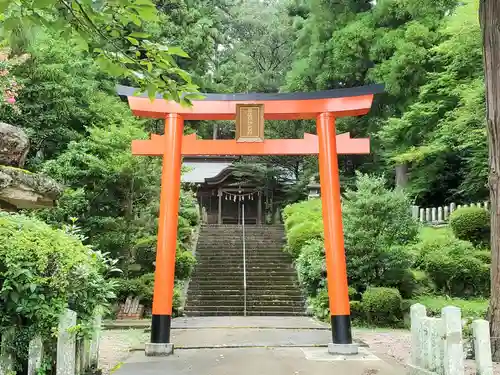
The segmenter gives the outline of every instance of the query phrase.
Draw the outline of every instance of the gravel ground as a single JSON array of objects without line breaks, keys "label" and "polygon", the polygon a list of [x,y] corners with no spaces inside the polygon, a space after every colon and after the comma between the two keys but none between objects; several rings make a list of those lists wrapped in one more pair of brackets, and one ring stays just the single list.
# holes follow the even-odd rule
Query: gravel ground
[{"label": "gravel ground", "polygon": [[144,332],[144,329],[130,329],[128,330],[104,330],[102,336],[100,346],[100,366],[102,369],[104,375],[110,374],[113,369],[120,366],[130,355],[130,349],[139,344],[145,342],[147,336]]},{"label": "gravel ground", "polygon": [[[131,329],[127,330],[107,330],[103,332],[100,350],[100,363],[105,375],[111,374],[113,368],[119,367],[130,355],[129,351],[132,347],[136,347],[147,340],[149,335],[142,329]],[[387,356],[404,365],[409,361],[411,352],[410,335],[409,331],[399,330],[389,330],[391,331],[357,329],[355,332],[355,337],[366,343],[373,351]],[[472,375],[476,374],[474,361],[466,360],[466,375]],[[500,362],[494,365],[494,375],[500,375]]]}]

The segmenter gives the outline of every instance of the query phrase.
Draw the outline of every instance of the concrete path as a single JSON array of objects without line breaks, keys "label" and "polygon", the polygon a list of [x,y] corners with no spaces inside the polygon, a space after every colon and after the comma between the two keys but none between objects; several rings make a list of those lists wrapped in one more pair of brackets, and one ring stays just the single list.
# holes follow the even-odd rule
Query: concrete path
[{"label": "concrete path", "polygon": [[405,374],[404,368],[365,347],[361,347],[359,355],[352,357],[328,355],[326,347],[332,336],[328,326],[306,317],[212,317],[208,318],[180,318],[173,321],[172,340],[176,348],[173,356],[162,358],[145,357],[143,350],[135,351],[115,374],[120,375],[158,375],[162,374],[175,375],[317,375],[343,374],[350,375],[370,375],[374,374],[387,375]]}]

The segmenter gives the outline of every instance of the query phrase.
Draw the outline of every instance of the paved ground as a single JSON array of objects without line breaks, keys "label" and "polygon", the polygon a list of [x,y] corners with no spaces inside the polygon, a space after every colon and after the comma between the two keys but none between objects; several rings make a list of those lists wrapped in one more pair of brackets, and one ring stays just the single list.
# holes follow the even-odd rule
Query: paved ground
[{"label": "paved ground", "polygon": [[325,347],[330,340],[329,327],[307,317],[246,317],[217,317],[215,318],[181,318],[173,321],[172,340],[177,348],[173,356],[162,358],[147,358],[142,351],[135,351],[114,374],[119,375],[157,375],[161,374],[178,375],[302,375],[310,374],[324,375],[333,373],[355,375],[393,375],[406,373],[404,367],[375,349],[362,347],[358,356],[352,357],[330,356]]}]

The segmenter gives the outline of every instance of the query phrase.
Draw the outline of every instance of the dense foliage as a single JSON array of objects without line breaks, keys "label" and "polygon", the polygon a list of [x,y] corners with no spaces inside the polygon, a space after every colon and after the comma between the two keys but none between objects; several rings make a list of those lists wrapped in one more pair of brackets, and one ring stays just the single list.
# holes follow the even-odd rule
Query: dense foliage
[{"label": "dense foliage", "polygon": [[[489,251],[454,236],[450,229],[440,230],[421,228],[412,218],[408,196],[400,189],[391,190],[384,186],[384,178],[358,174],[354,189],[347,189],[342,203],[347,267],[352,316],[355,322],[373,325],[398,325],[402,323],[403,313],[410,305],[402,303],[402,298],[409,300],[428,295],[442,295],[465,298],[489,296],[490,282],[489,271],[491,260]],[[309,296],[309,303],[314,315],[326,320],[329,316],[324,244],[321,235],[303,240],[294,252],[299,279],[305,293]],[[298,233],[321,233],[314,228],[322,227],[321,200],[310,200],[290,205],[284,211],[288,248],[297,243]],[[475,222],[467,221],[474,230]]]},{"label": "dense foliage", "polygon": [[489,243],[490,237],[490,215],[488,211],[482,208],[476,207],[463,207],[453,212],[450,217],[450,226],[455,236],[460,239],[471,242],[477,245],[485,244]]},{"label": "dense foliage", "polygon": [[58,229],[54,229],[39,220],[16,214],[0,213],[0,334],[4,340],[1,348],[13,356],[16,366],[20,366],[26,360],[28,353],[27,345],[34,336],[42,337],[46,344],[44,349],[48,355],[49,364],[54,359],[50,357],[53,350],[50,344],[61,314],[68,307],[78,314],[80,325],[84,326],[92,321],[97,308],[107,307],[114,297],[113,290],[113,282],[108,279],[113,263],[109,261],[105,255],[86,246],[74,234]]}]

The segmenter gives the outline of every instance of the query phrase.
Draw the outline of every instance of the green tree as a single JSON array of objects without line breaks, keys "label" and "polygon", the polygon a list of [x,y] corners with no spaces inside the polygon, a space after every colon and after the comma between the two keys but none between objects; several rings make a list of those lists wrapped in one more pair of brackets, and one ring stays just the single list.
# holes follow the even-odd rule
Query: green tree
[{"label": "green tree", "polygon": [[151,40],[151,35],[144,31],[144,24],[159,22],[159,15],[154,3],[150,0],[103,0],[99,1],[85,0],[21,0],[17,1],[1,0],[0,5],[1,16],[0,21],[0,35],[13,46],[22,47],[26,39],[35,38],[37,33],[44,29],[50,29],[64,37],[75,42],[77,47],[93,56],[103,70],[114,77],[134,81],[142,91],[147,91],[151,98],[158,92],[168,99],[188,103],[198,88],[191,81],[191,76],[178,66],[175,57],[189,57],[179,46],[166,45],[165,40]]}]

